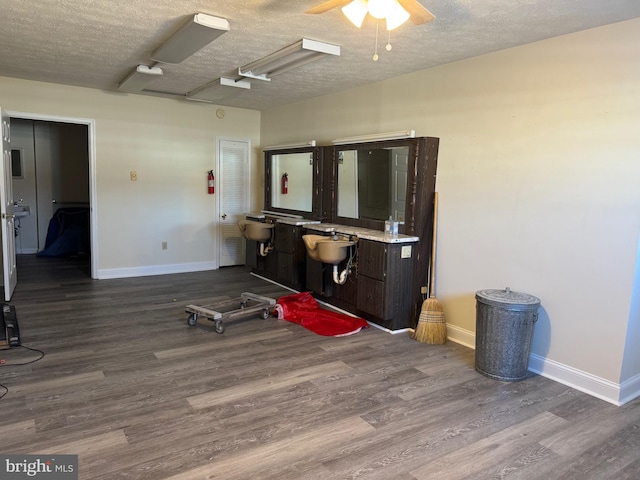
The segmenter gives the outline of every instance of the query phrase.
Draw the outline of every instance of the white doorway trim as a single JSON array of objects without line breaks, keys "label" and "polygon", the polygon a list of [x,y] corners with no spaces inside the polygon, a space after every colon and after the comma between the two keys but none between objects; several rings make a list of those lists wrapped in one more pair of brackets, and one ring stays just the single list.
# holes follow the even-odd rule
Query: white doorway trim
[{"label": "white doorway trim", "polygon": [[[235,142],[242,143],[247,145],[247,160],[245,176],[243,201],[245,210],[244,214],[248,213],[251,208],[252,184],[252,172],[254,167],[252,145],[251,139],[247,138],[220,136],[215,136],[216,148],[216,154],[215,165],[216,185],[215,218],[217,235],[216,236],[216,259],[215,257],[216,268],[220,268],[222,257],[221,251],[224,238],[223,227],[224,229],[221,207],[221,200],[225,190],[220,184],[224,177],[221,175],[223,158],[222,151],[222,142]],[[241,263],[244,264],[244,255]],[[237,236],[241,237],[239,230]]]},{"label": "white doorway trim", "polygon": [[90,211],[90,231],[91,253],[91,278],[97,279],[98,263],[97,218],[97,194],[96,171],[96,153],[95,130],[95,120],[84,118],[21,112],[7,110],[9,117],[30,120],[36,120],[60,123],[67,123],[84,125],[88,125],[89,165],[89,189]]}]

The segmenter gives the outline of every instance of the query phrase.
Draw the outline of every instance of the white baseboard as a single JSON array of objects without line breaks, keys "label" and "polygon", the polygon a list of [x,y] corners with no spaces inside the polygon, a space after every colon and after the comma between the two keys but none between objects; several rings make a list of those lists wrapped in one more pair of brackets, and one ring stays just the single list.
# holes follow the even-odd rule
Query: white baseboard
[{"label": "white baseboard", "polygon": [[620,386],[619,404],[622,405],[640,396],[640,374],[639,374],[621,383]]},{"label": "white baseboard", "polygon": [[38,253],[38,249],[34,247],[35,248],[25,248],[17,249],[16,252],[17,255],[30,255]]},{"label": "white baseboard", "polygon": [[475,350],[475,333],[471,331],[457,327],[453,325],[447,324],[447,339],[454,342],[462,345]]},{"label": "white baseboard", "polygon": [[620,398],[620,384],[615,383],[588,373],[532,353],[529,362],[529,371],[533,372],[608,402],[618,406],[622,405]]},{"label": "white baseboard", "polygon": [[[535,354],[530,354],[529,371],[540,375],[618,406],[622,405],[640,396],[640,374],[620,384],[610,381]],[[471,331],[447,324],[448,340],[455,342],[475,350],[475,333]]]},{"label": "white baseboard", "polygon": [[102,269],[98,270],[97,279],[103,279],[127,278],[134,277],[182,273],[186,273],[202,271],[216,270],[217,266],[215,262],[203,262],[197,263],[175,264],[143,267],[133,267],[114,269]]}]

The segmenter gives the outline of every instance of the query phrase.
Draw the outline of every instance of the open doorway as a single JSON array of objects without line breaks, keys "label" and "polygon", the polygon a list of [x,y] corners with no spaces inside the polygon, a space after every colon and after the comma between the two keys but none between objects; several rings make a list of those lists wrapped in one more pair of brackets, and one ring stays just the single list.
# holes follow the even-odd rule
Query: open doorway
[{"label": "open doorway", "polygon": [[[72,120],[68,122],[11,114],[11,149],[13,173],[13,195],[17,213],[15,225],[16,252],[19,256],[29,256],[40,259],[44,263],[53,258],[57,264],[68,258],[89,277],[93,277],[95,258],[93,235],[95,228],[91,207],[92,163],[92,143],[91,138],[92,122]],[[18,261],[18,270],[23,262]]]}]

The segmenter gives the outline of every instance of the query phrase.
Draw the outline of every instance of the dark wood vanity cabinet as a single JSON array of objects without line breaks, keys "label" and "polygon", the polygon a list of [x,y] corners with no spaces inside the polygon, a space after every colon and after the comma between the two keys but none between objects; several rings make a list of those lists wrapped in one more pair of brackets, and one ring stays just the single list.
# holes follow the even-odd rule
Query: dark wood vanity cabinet
[{"label": "dark wood vanity cabinet", "polygon": [[304,233],[304,229],[300,226],[277,223],[275,229],[275,252],[277,255],[277,273],[276,278],[278,282],[297,290],[303,290],[305,283],[305,275],[306,251],[302,237]]},{"label": "dark wood vanity cabinet", "polygon": [[360,311],[375,317],[372,321],[392,330],[411,327],[414,323],[411,318],[412,312],[412,289],[414,250],[415,244],[411,243],[385,243],[366,240],[359,240],[358,246],[357,290],[356,307]]},{"label": "dark wood vanity cabinet", "polygon": [[[265,149],[265,212],[288,217],[294,215],[310,220],[382,232],[389,215],[401,222],[399,233],[416,238],[415,242],[391,243],[361,238],[358,243],[357,258],[345,284],[339,285],[333,282],[332,266],[307,258],[302,236],[307,227],[282,222],[275,227],[275,250],[266,257],[261,257],[255,245],[247,248],[247,263],[257,273],[296,290],[306,290],[330,304],[392,330],[415,327],[422,303],[422,291],[427,285],[433,224],[433,197],[435,190],[439,138],[414,136],[361,143]],[[277,186],[283,172],[295,173],[309,195],[299,202],[294,194],[284,195]],[[337,269],[341,273],[347,265],[344,261]]]}]

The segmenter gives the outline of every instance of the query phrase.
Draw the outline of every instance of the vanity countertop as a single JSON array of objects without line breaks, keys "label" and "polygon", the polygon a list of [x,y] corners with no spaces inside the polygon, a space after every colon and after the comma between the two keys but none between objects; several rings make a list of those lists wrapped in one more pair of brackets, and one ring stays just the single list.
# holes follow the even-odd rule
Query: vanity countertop
[{"label": "vanity countertop", "polygon": [[290,225],[298,226],[310,224],[318,224],[321,222],[317,220],[313,220],[305,219],[300,216],[290,215],[292,216],[281,216],[275,213],[263,211],[259,213],[246,213],[245,215],[246,219],[250,220],[259,221],[261,222],[267,220],[272,222],[285,224]]},{"label": "vanity countertop", "polygon": [[274,217],[273,219],[278,223],[297,226],[306,225],[320,224],[320,221],[315,220],[311,220],[291,218],[284,218]]},{"label": "vanity countertop", "polygon": [[309,224],[306,229],[327,233],[338,233],[350,235],[355,235],[360,238],[368,240],[386,243],[410,243],[419,241],[419,237],[406,235],[402,234],[394,235],[385,234],[384,232],[376,230],[350,226],[337,224],[323,223],[317,224]]}]

